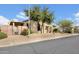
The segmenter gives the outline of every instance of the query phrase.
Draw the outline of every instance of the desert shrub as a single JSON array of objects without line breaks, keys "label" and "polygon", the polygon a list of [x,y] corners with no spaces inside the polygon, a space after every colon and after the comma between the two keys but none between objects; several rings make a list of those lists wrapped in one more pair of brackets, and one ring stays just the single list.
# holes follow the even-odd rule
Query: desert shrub
[{"label": "desert shrub", "polygon": [[0,27],[0,31],[1,33],[1,29]]},{"label": "desert shrub", "polygon": [[79,33],[79,28],[78,27],[74,27],[74,33]]},{"label": "desert shrub", "polygon": [[2,39],[7,38],[7,34],[6,34],[2,32],[0,32],[0,39]]},{"label": "desert shrub", "polygon": [[25,29],[21,32],[21,35],[25,35],[24,36],[28,35],[28,31],[29,30]]},{"label": "desert shrub", "polygon": [[[24,36],[28,35],[29,31],[26,29],[24,29],[21,33],[21,35],[25,35]],[[34,33],[32,32],[34,31],[30,30],[30,34]]]},{"label": "desert shrub", "polygon": [[64,30],[65,33],[72,33],[72,29],[70,28],[66,28],[68,29]]},{"label": "desert shrub", "polygon": [[30,34],[34,33],[31,29],[30,31]]},{"label": "desert shrub", "polygon": [[55,29],[54,27],[53,32],[59,32],[59,31],[56,27]]}]

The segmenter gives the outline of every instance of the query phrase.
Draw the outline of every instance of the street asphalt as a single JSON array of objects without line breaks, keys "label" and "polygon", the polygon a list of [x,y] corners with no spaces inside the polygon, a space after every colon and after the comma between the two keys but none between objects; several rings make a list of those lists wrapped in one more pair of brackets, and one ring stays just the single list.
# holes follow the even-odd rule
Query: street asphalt
[{"label": "street asphalt", "polygon": [[54,40],[51,40],[39,42],[36,43],[26,44],[15,46],[8,47],[0,48],[0,54],[79,54],[79,35],[75,36],[74,36],[63,38],[58,39]]}]

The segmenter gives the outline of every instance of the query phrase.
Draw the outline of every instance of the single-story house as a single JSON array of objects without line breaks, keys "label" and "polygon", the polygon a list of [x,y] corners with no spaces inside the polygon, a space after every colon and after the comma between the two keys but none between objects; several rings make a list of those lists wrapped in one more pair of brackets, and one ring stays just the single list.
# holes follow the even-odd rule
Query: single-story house
[{"label": "single-story house", "polygon": [[[13,22],[15,21],[8,23],[10,24],[1,26],[1,31],[7,33],[9,35],[13,35],[17,33],[19,34],[25,29],[27,29],[31,27],[31,29],[34,33],[35,32],[41,31],[42,25],[42,23],[40,21],[39,24],[37,22],[33,21],[26,20],[28,21],[18,22]],[[52,32],[53,28],[51,24],[44,23],[44,33],[48,33]],[[30,23],[30,27],[29,25]],[[38,25],[39,25],[39,26],[38,27]]]}]

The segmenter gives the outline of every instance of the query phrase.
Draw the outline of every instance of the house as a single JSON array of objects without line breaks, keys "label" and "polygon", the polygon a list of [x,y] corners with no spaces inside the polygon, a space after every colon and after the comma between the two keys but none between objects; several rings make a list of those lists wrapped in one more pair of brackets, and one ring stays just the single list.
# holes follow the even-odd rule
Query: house
[{"label": "house", "polygon": [[1,26],[1,31],[7,33],[5,34],[11,35],[20,34],[24,29],[28,29],[29,28],[35,33],[39,32],[40,30],[40,32],[43,31],[45,32],[43,33],[52,33],[53,28],[51,24],[44,23],[44,28],[43,26],[44,29],[42,31],[42,22],[36,23],[38,22],[32,21],[26,20],[28,21],[18,22],[11,21],[13,22],[11,22],[7,25],[5,25]]}]

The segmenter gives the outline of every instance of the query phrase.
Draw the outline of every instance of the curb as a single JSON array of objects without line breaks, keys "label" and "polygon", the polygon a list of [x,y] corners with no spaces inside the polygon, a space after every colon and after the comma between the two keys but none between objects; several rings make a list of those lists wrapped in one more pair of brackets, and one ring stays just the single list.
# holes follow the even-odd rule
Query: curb
[{"label": "curb", "polygon": [[7,47],[20,45],[25,44],[38,43],[39,42],[52,40],[58,40],[64,38],[66,38],[79,35],[79,34],[74,34],[70,35],[62,36],[57,37],[45,38],[42,39],[44,40],[40,40],[41,39],[43,38],[39,38],[39,40],[30,41],[28,42],[17,43],[13,43],[6,45],[4,45],[0,46],[1,47]]},{"label": "curb", "polygon": [[73,34],[71,35],[61,36],[53,38],[52,36],[51,40],[54,39],[54,40],[59,39],[66,38],[74,36],[78,36],[79,34]]}]

